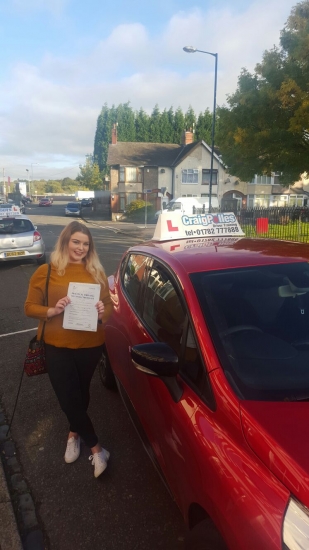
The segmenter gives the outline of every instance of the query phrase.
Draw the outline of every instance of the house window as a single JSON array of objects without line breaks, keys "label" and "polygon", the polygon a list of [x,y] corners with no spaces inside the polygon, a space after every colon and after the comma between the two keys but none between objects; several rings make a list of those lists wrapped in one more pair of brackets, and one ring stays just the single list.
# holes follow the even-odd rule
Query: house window
[{"label": "house window", "polygon": [[[203,169],[202,172],[202,184],[207,185],[211,184],[210,183],[210,169]],[[218,170],[212,170],[212,183],[213,185],[217,185],[218,179]]]},{"label": "house window", "polygon": [[128,167],[120,166],[119,169],[119,182],[125,183],[142,182],[143,180],[143,172],[141,168],[137,167]]},{"label": "house window", "polygon": [[137,194],[135,193],[129,193],[127,196],[127,205],[131,203],[133,201],[137,200]]},{"label": "house window", "polygon": [[182,184],[198,184],[198,170],[196,169],[186,169],[182,170]]},{"label": "house window", "polygon": [[304,202],[304,198],[301,194],[300,196],[294,195],[290,195],[289,198],[289,206],[303,206]]},{"label": "house window", "polygon": [[261,175],[255,175],[255,176],[251,182],[249,183],[253,184],[257,184],[261,185],[266,184],[268,185],[272,184],[272,178],[271,176]]},{"label": "house window", "polygon": [[127,167],[126,170],[126,179],[125,181],[129,183],[134,182],[142,182],[142,171],[140,168],[136,167]]},{"label": "house window", "polygon": [[254,195],[250,194],[248,195],[247,204],[248,208],[253,208],[254,206]]},{"label": "house window", "polygon": [[125,197],[124,195],[120,195],[119,198],[119,209],[120,211],[124,211],[125,209]]},{"label": "house window", "polygon": [[125,180],[125,168],[122,166],[120,166],[119,171],[119,182],[124,182]]},{"label": "house window", "polygon": [[261,208],[268,208],[270,204],[270,195],[255,195],[254,203],[254,207]]}]

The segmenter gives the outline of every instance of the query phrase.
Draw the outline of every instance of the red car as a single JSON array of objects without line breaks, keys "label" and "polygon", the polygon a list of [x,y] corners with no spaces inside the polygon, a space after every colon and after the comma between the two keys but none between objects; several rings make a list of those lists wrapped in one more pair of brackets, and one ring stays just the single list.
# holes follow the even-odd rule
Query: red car
[{"label": "red car", "polygon": [[43,198],[39,201],[39,205],[37,206],[51,206],[53,201],[52,200],[51,198]]},{"label": "red car", "polygon": [[181,511],[188,527],[185,544],[186,550],[284,550],[309,549],[309,252],[308,245],[264,239],[244,238],[233,214],[181,216],[162,213],[153,240],[130,249],[125,254],[115,275],[108,279],[115,310],[106,327],[106,345],[100,366],[102,382],[110,389],[116,384],[149,454],[169,488]]}]

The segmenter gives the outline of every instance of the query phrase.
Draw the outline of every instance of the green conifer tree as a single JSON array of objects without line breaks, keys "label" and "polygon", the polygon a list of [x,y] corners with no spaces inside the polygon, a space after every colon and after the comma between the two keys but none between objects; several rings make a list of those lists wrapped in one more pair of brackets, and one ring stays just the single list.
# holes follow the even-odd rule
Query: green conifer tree
[{"label": "green conifer tree", "polygon": [[156,104],[154,108],[150,117],[149,141],[155,143],[160,143],[161,137],[161,129],[160,120],[161,116],[158,105]]},{"label": "green conifer tree", "polygon": [[185,118],[183,113],[180,107],[178,107],[175,112],[174,119],[174,131],[173,142],[179,144],[181,143],[182,136],[183,132],[186,128],[185,127]]},{"label": "green conifer tree", "polygon": [[139,111],[135,113],[135,129],[136,141],[141,142],[149,142],[149,132],[150,118],[148,114],[142,109],[141,107]]}]

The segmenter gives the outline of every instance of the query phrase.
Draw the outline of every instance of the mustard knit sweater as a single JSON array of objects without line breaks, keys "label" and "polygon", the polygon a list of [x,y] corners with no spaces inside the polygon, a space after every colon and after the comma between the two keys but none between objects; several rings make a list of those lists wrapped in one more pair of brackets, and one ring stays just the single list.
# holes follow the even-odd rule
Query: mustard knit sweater
[{"label": "mustard knit sweater", "polygon": [[84,264],[76,264],[72,263],[67,265],[64,276],[58,275],[53,265],[51,265],[50,277],[48,291],[48,306],[44,306],[44,298],[46,281],[48,269],[48,264],[41,265],[32,276],[30,280],[28,294],[25,304],[25,314],[29,317],[35,318],[40,320],[38,331],[40,337],[44,321],[47,321],[45,327],[44,341],[48,344],[58,347],[62,347],[74,349],[95,347],[103,344],[105,339],[104,328],[104,324],[112,313],[113,307],[110,296],[108,282],[106,278],[104,289],[101,287],[100,300],[103,301],[105,307],[102,320],[102,324],[98,324],[97,332],[93,332],[72,330],[62,328],[63,318],[63,313],[47,319],[47,310],[51,307],[55,307],[57,301],[67,295],[69,282],[90,283],[95,283],[94,279],[86,270]]}]

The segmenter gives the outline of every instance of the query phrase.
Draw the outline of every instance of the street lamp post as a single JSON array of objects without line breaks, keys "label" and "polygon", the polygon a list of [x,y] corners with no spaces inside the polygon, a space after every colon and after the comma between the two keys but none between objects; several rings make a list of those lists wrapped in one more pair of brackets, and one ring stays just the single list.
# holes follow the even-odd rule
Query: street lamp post
[{"label": "street lamp post", "polygon": [[31,195],[30,188],[30,180],[29,169],[26,169],[26,171],[28,174],[28,187],[29,195]]},{"label": "street lamp post", "polygon": [[217,72],[218,58],[218,54],[210,52],[197,49],[191,46],[187,46],[182,49],[187,53],[193,53],[198,52],[210,55],[215,58],[215,66],[214,89],[214,101],[213,108],[212,131],[211,154],[210,182],[209,185],[209,212],[211,212],[212,190],[213,172],[214,150],[215,130],[216,104],[217,82]]}]

